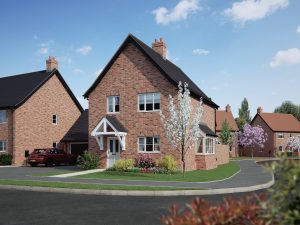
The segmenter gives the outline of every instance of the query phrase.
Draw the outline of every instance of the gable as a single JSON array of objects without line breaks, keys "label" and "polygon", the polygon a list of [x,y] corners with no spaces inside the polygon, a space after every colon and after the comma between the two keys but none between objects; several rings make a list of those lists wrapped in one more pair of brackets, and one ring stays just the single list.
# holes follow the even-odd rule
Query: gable
[{"label": "gable", "polygon": [[179,68],[168,60],[163,58],[156,52],[151,48],[135,37],[130,34],[128,36],[122,44],[109,62],[93,84],[86,92],[84,95],[85,98],[88,98],[90,94],[96,87],[101,81],[115,61],[128,44],[130,43],[134,44],[161,73],[168,79],[170,83],[177,87],[179,81],[188,83],[191,92],[191,96],[192,96],[198,99],[201,97],[203,100],[203,102],[215,108],[219,108],[209,97],[205,95],[193,81]]},{"label": "gable", "polygon": [[232,112],[228,111],[229,112],[217,110],[216,113],[216,131],[222,131],[222,126],[224,121],[225,121],[226,119],[229,124],[231,131],[238,131],[238,128],[235,120],[232,114]]}]

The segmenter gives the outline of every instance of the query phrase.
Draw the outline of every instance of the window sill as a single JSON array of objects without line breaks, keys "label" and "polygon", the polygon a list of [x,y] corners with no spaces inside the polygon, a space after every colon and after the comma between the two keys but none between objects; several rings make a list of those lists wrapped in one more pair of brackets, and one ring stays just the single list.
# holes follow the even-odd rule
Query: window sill
[{"label": "window sill", "polygon": [[215,153],[196,153],[195,155],[203,156],[210,155],[215,155]]},{"label": "window sill", "polygon": [[159,154],[162,152],[158,151],[147,152],[145,151],[138,151],[138,153],[145,154]]},{"label": "window sill", "polygon": [[119,114],[121,112],[107,112],[107,114]]},{"label": "window sill", "polygon": [[7,124],[7,122],[0,122],[0,126],[2,124]]},{"label": "window sill", "polygon": [[158,112],[162,111],[160,110],[145,111],[142,111],[138,110],[138,112],[145,113]]}]

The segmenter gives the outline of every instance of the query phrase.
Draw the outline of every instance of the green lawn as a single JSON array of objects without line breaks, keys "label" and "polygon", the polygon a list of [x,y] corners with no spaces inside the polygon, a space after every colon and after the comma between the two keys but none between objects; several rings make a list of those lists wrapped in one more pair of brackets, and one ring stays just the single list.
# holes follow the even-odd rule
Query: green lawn
[{"label": "green lawn", "polygon": [[240,169],[238,162],[231,161],[227,164],[218,166],[218,168],[210,170],[202,170],[190,171],[186,172],[186,176],[184,178],[181,173],[171,174],[156,174],[150,173],[128,172],[124,172],[108,171],[89,174],[77,176],[83,178],[113,179],[132,180],[143,180],[166,181],[172,181],[195,182],[201,182],[219,180],[227,178],[238,172]]},{"label": "green lawn", "polygon": [[136,190],[143,191],[141,190],[150,191],[159,191],[180,190],[196,190],[189,188],[185,189],[181,188],[166,187],[162,187],[140,186],[136,186],[114,185],[92,184],[75,183],[57,182],[40,181],[20,180],[0,180],[0,185],[7,185],[22,186],[43,187],[61,188],[80,189],[104,190]]}]

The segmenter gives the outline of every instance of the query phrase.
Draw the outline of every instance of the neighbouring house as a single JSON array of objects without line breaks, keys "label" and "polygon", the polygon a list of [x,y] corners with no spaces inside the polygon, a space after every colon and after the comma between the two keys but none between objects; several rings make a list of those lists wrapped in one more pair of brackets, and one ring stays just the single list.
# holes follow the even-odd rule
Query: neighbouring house
[{"label": "neighbouring house", "polygon": [[62,148],[67,152],[71,154],[78,155],[82,155],[82,153],[88,149],[88,109],[86,109],[75,122],[73,125],[62,139],[61,142],[61,148]]},{"label": "neighbouring house", "polygon": [[[278,153],[287,151],[287,145],[290,137],[300,135],[300,124],[298,120],[294,116],[290,114],[274,113],[264,113],[262,107],[258,107],[257,113],[251,122],[251,126],[256,126],[258,125],[262,127],[267,134],[268,138],[263,148],[258,148],[254,150],[254,156],[259,157],[265,157],[274,156]],[[251,152],[246,149],[241,150],[243,156],[250,156]]]},{"label": "neighbouring house", "polygon": [[232,136],[232,143],[229,147],[229,153],[230,157],[238,157],[238,142],[236,132],[238,132],[238,127],[234,118],[231,109],[231,107],[228,103],[225,108],[225,110],[217,110],[216,113],[216,132],[218,136],[219,136],[222,131],[222,126],[224,121],[227,121],[229,125]]},{"label": "neighbouring house", "polygon": [[197,146],[194,146],[187,156],[187,170],[216,168],[218,164],[228,162],[228,146],[216,145],[215,123],[216,111],[219,106],[210,99],[182,70],[166,58],[167,46],[163,39],[155,40],[151,48],[133,35],[129,34],[98,77],[84,95],[89,101],[89,123],[88,127],[89,133],[89,150],[98,153],[101,159],[101,166],[105,168],[112,167],[115,161],[121,158],[134,158],[139,154],[148,153],[155,159],[167,155],[172,155],[180,164],[180,154],[173,149],[168,139],[159,114],[161,109],[166,114],[169,95],[176,96],[177,94],[179,81],[188,83],[192,99],[192,104],[196,105],[202,97],[203,101],[204,112],[200,126],[202,133]]},{"label": "neighbouring house", "polygon": [[58,63],[54,57],[50,57],[46,61],[46,70],[39,71],[18,75],[0,78],[0,153],[7,153],[13,155],[13,165],[23,165],[25,162],[25,150],[30,152],[37,148],[47,148],[56,147],[60,141],[78,118],[83,110],[81,106],[57,69]]}]

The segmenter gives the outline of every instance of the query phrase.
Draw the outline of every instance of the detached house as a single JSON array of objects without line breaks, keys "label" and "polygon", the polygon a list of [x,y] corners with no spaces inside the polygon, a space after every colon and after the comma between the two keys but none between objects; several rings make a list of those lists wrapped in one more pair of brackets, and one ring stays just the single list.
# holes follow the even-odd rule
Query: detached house
[{"label": "detached house", "polygon": [[46,70],[34,72],[18,75],[0,78],[0,153],[7,153],[13,155],[13,165],[22,165],[25,161],[25,151],[28,150],[30,152],[37,148],[47,148],[56,147],[57,145],[81,114],[83,109],[57,69],[58,64],[55,58],[49,57],[46,62]]},{"label": "detached house", "polygon": [[166,58],[167,47],[163,39],[157,40],[152,44],[152,48],[147,45],[132,35],[130,33],[96,80],[83,96],[89,100],[89,123],[88,127],[89,133],[89,150],[100,154],[101,158],[101,166],[105,168],[113,166],[114,162],[120,158],[133,158],[142,153],[150,153],[154,159],[167,154],[171,155],[180,163],[179,153],[172,149],[160,118],[160,110],[167,113],[168,95],[176,96],[177,94],[179,81],[188,83],[191,92],[192,104],[196,105],[201,98],[203,99],[204,113],[202,118],[202,122],[199,126],[202,132],[202,137],[199,137],[199,142],[187,156],[187,170],[202,169],[211,169],[222,163],[228,162],[228,149],[221,145],[216,144],[215,124],[216,112],[218,105],[211,100],[182,70],[167,59]]},{"label": "detached house", "polygon": [[[254,156],[262,156],[264,157],[273,156],[277,153],[283,152],[287,151],[287,145],[290,137],[294,136],[298,136],[300,133],[300,123],[294,116],[290,114],[274,113],[265,113],[261,107],[257,108],[257,113],[253,119],[250,124],[254,126],[260,125],[268,135],[268,139],[263,148],[254,150]],[[245,149],[243,149],[242,155],[250,155],[251,153]]]},{"label": "detached house", "polygon": [[231,133],[233,138],[232,143],[229,147],[229,153],[230,157],[238,157],[238,143],[237,136],[234,134],[239,130],[231,110],[231,107],[228,103],[225,108],[225,110],[217,110],[216,113],[216,131],[218,136],[219,136],[223,129],[222,128],[224,121],[227,121],[229,125]]}]

